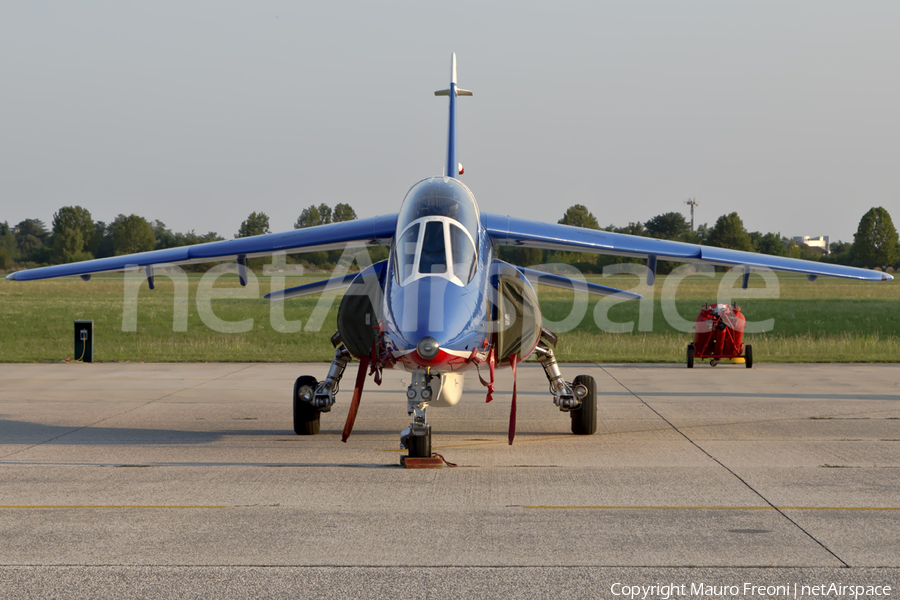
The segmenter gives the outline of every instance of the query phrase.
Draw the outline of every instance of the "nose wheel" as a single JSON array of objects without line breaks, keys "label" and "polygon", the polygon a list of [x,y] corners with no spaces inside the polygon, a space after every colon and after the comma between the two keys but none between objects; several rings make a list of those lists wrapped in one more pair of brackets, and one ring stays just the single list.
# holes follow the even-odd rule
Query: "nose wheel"
[{"label": "nose wheel", "polygon": [[401,442],[408,450],[408,456],[412,458],[427,458],[432,456],[432,428],[428,426],[426,432],[422,435],[413,435],[409,433],[409,430],[405,430],[401,438]]}]

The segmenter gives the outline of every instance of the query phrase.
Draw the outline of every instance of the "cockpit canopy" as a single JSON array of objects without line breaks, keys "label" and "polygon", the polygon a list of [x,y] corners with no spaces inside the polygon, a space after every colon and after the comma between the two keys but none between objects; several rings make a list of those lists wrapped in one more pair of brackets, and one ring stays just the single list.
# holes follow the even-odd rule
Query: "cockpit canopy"
[{"label": "cockpit canopy", "polygon": [[431,177],[416,183],[408,192],[401,206],[396,233],[401,233],[411,223],[423,217],[447,217],[457,221],[462,227],[468,231],[474,240],[477,236],[479,213],[474,197],[465,185],[456,179],[444,177]]},{"label": "cockpit canopy", "polygon": [[441,276],[461,286],[466,285],[474,275],[477,263],[478,209],[473,196],[461,182],[451,178],[428,178],[414,185],[408,193],[401,208],[395,238],[395,268],[400,285],[424,276]]}]

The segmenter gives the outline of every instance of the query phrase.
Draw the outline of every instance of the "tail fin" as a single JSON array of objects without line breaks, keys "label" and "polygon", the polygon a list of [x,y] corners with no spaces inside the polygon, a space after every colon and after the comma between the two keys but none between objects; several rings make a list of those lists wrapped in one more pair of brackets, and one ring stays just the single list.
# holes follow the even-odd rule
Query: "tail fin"
[{"label": "tail fin", "polygon": [[459,96],[473,96],[471,91],[458,88],[457,83],[457,73],[456,56],[453,52],[451,59],[451,75],[450,88],[434,92],[436,96],[448,96],[450,101],[449,106],[449,115],[447,160],[444,173],[447,176],[455,178],[460,174],[460,165],[457,160],[456,151],[456,98]]}]

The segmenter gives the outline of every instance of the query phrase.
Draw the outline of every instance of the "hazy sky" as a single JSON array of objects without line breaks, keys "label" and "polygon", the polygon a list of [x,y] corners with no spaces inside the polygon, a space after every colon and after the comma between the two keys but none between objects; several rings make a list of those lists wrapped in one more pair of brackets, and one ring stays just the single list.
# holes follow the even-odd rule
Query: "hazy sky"
[{"label": "hazy sky", "polygon": [[850,241],[863,212],[880,204],[900,221],[900,3],[894,1],[708,2],[411,2],[135,2],[82,0],[78,2],[3,2],[0,12],[0,220],[42,219],[48,224],[58,207],[77,203],[105,222],[124,212],[160,220],[176,230],[216,231],[229,239],[252,210],[269,214],[273,231],[289,230],[302,209],[311,204],[349,202],[361,217],[396,211],[407,189],[419,179],[443,172],[447,101],[432,94],[448,85],[450,52],[458,53],[460,85],[476,94],[460,100],[459,153],[467,182],[484,210],[555,222],[572,203],[586,204],[602,224],[621,225],[670,211],[686,211],[685,198],[697,197],[699,224],[737,210],[749,230],[778,231],[785,235],[828,235]]}]

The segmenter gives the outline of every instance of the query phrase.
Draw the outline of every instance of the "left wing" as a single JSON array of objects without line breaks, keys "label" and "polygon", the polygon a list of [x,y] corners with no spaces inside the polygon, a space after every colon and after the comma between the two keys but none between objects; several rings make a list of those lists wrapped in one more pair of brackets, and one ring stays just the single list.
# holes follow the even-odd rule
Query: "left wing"
[{"label": "left wing", "polygon": [[369,246],[389,244],[394,234],[398,215],[394,214],[371,218],[330,224],[278,233],[152,251],[19,271],[6,276],[8,280],[23,281],[77,275],[89,280],[91,274],[120,271],[133,268],[146,268],[163,264],[184,264],[231,260],[244,264],[247,258],[266,256],[279,252],[294,253],[341,249],[349,242],[363,242]]},{"label": "left wing", "polygon": [[685,243],[616,233],[557,224],[548,224],[512,217],[482,213],[482,224],[495,245],[528,247],[566,251],[574,251],[635,257],[686,262],[697,262],[725,266],[743,266],[748,269],[759,268],[806,274],[813,279],[818,276],[830,276],[875,281],[892,280],[892,275],[876,271],[839,265]]}]

